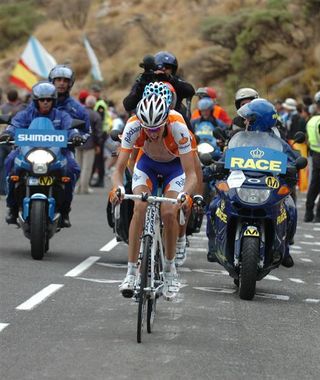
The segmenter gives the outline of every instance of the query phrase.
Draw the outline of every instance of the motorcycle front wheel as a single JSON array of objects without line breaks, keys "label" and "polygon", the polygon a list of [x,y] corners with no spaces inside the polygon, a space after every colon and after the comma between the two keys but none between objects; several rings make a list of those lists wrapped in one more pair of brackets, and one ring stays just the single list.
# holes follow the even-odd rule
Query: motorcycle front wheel
[{"label": "motorcycle front wheel", "polygon": [[31,255],[34,260],[39,260],[43,259],[44,254],[46,250],[46,243],[47,239],[46,228],[47,219],[46,204],[43,200],[33,200],[32,202],[30,216],[30,233]]},{"label": "motorcycle front wheel", "polygon": [[255,294],[257,274],[258,267],[259,251],[259,239],[255,237],[244,237],[242,243],[241,256],[241,260],[239,288],[239,294],[241,299],[248,300],[252,300]]}]

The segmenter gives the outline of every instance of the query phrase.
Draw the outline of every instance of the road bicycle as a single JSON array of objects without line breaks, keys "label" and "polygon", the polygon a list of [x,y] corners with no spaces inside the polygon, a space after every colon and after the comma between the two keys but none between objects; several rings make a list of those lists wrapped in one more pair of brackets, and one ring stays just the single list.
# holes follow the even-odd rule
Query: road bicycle
[{"label": "road bicycle", "polygon": [[[149,203],[147,208],[143,233],[141,239],[139,263],[139,272],[136,283],[135,296],[138,302],[137,337],[137,342],[141,344],[142,333],[145,321],[147,326],[147,332],[151,334],[155,317],[157,299],[161,296],[165,281],[163,272],[164,264],[164,250],[162,238],[162,226],[160,210],[160,205],[165,202],[173,204],[177,203],[177,199],[168,198],[161,196],[161,186],[159,186],[158,195],[154,196],[143,193],[139,195],[125,194],[123,199],[138,200]],[[185,223],[184,213],[180,209],[179,216],[179,222],[181,226]],[[115,207],[115,223],[119,222],[119,205]]]}]

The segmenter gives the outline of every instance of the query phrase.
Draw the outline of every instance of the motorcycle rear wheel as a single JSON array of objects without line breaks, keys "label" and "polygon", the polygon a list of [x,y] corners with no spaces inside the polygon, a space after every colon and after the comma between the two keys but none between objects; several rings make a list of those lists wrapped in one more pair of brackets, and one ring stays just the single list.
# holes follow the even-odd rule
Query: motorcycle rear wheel
[{"label": "motorcycle rear wheel", "polygon": [[244,237],[242,242],[241,259],[240,275],[239,288],[239,294],[241,299],[248,300],[252,300],[255,294],[257,274],[259,253],[259,239],[255,237]]},{"label": "motorcycle rear wheel", "polygon": [[42,260],[46,249],[47,234],[46,231],[47,216],[46,209],[46,203],[41,200],[33,200],[32,202],[30,214],[30,234],[31,254],[32,258],[36,260]]}]

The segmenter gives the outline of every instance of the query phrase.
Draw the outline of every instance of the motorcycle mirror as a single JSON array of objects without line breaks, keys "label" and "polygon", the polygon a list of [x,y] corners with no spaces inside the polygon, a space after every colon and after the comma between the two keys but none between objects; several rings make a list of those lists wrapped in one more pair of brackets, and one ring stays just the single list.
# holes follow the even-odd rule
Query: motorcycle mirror
[{"label": "motorcycle mirror", "polygon": [[201,154],[208,154],[213,152],[214,150],[214,149],[209,143],[205,142],[200,144],[197,147],[198,153]]},{"label": "motorcycle mirror", "polygon": [[296,133],[294,137],[294,143],[304,143],[305,141],[305,134],[302,132],[300,131]]},{"label": "motorcycle mirror", "polygon": [[300,156],[296,161],[295,163],[295,167],[299,170],[303,169],[307,166],[308,162],[308,160],[304,157]]},{"label": "motorcycle mirror", "polygon": [[74,129],[84,129],[85,125],[85,121],[78,119],[73,119],[72,121],[71,128]]},{"label": "motorcycle mirror", "polygon": [[204,154],[199,154],[199,157],[202,164],[206,166],[209,166],[213,161],[212,157],[210,153],[202,153]]},{"label": "motorcycle mirror", "polygon": [[12,118],[12,115],[6,114],[2,115],[0,115],[0,124],[9,124]]}]

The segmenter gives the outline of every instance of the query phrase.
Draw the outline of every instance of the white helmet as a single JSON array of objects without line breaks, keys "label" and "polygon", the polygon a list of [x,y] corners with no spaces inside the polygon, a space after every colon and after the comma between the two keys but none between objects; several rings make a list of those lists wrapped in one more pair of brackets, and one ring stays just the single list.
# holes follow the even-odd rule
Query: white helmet
[{"label": "white helmet", "polygon": [[319,91],[314,95],[314,99],[315,103],[319,104],[320,102],[320,91]]},{"label": "white helmet", "polygon": [[249,88],[241,88],[236,92],[235,97],[235,105],[237,110],[238,108],[239,110],[241,101],[245,99],[250,99],[252,100],[260,97],[258,93],[255,89]]},{"label": "white helmet", "polygon": [[138,103],[136,111],[136,115],[140,122],[142,127],[147,128],[154,128],[162,126],[168,117],[169,109],[167,105],[165,97],[156,94],[152,94],[149,96],[144,98]]}]

